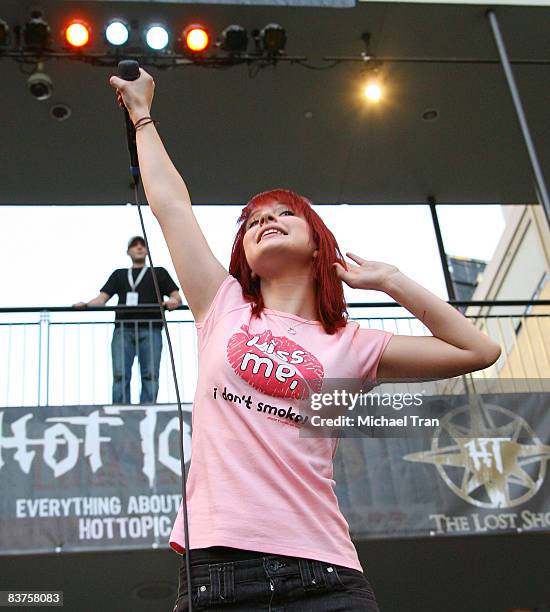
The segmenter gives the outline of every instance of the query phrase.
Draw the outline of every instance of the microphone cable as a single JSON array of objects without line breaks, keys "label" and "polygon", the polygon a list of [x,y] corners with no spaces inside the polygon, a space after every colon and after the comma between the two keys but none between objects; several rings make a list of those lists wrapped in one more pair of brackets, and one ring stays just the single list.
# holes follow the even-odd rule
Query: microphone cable
[{"label": "microphone cable", "polygon": [[[153,263],[140,204],[139,199],[139,191],[140,175],[135,136],[135,129],[129,117],[128,111],[124,106],[128,141],[128,145],[131,161],[130,171],[133,179],[134,196],[149,261],[155,292],[160,310],[162,322],[167,341],[169,352],[178,408],[179,424],[179,440],[180,462],[182,477],[182,496],[184,531],[185,562],[188,590],[188,611],[192,612],[192,591],[189,540],[189,532],[187,506],[185,460],[183,442],[183,414],[171,339],[165,315],[165,311],[162,301],[158,280]],[[121,79],[130,81],[138,79],[140,75],[138,62],[134,60],[124,60],[118,63],[118,75]]]}]

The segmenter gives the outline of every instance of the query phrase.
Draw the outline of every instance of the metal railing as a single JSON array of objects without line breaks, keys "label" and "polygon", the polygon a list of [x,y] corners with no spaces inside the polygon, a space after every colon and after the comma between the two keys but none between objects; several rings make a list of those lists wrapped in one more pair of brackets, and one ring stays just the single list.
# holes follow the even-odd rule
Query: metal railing
[{"label": "metal railing", "polygon": [[[111,346],[114,325],[113,311],[128,310],[117,306],[94,308],[83,311],[59,307],[7,308],[0,309],[0,406],[103,405],[112,403],[113,376]],[[509,300],[478,302],[448,302],[458,307],[478,307],[475,315],[467,315],[502,346],[502,355],[496,363],[486,370],[474,373],[475,378],[550,379],[550,300]],[[189,310],[185,306],[168,314],[167,318],[173,345],[182,402],[193,402],[197,373],[197,347],[195,327]],[[349,305],[350,317],[365,327],[376,328],[407,335],[430,335],[426,327],[395,303],[380,302],[376,303],[355,303]],[[158,403],[172,403],[176,401],[167,347],[164,345],[160,362]],[[131,373],[130,398],[124,398],[125,403],[138,403],[140,392],[140,374],[137,358]],[[129,333],[138,333],[132,321]],[[150,307],[140,307],[145,313]]]}]

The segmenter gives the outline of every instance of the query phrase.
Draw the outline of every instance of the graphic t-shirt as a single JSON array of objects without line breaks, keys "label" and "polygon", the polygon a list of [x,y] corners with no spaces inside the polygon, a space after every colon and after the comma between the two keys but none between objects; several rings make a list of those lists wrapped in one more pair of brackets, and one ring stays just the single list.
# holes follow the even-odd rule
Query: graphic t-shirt
[{"label": "graphic t-shirt", "polygon": [[[190,549],[223,546],[323,561],[363,571],[350,536],[348,525],[339,508],[334,489],[332,460],[339,440],[333,438],[300,436],[301,419],[299,404],[311,393],[320,392],[325,379],[375,379],[380,358],[392,334],[384,331],[361,328],[352,321],[332,335],[327,334],[320,323],[266,308],[259,317],[251,315],[251,304],[243,298],[240,283],[230,275],[221,285],[203,321],[197,324],[199,356],[199,373],[192,415],[192,454],[187,483],[187,497]],[[183,512],[181,505],[169,539],[173,550],[184,552]]]},{"label": "graphic t-shirt", "polygon": [[[110,296],[118,295],[118,305],[126,305],[126,295],[133,290],[128,281],[128,269],[116,269],[111,275],[100,291],[106,293]],[[116,311],[115,321],[137,320],[158,321],[159,326],[162,318],[159,310],[145,310],[133,305],[129,311]],[[152,305],[158,304],[151,271],[149,267],[135,290],[139,294],[138,303]],[[159,289],[162,296],[168,296],[179,289],[164,267],[155,267],[159,285]],[[133,268],[131,272],[135,284],[142,270],[141,268]]]}]

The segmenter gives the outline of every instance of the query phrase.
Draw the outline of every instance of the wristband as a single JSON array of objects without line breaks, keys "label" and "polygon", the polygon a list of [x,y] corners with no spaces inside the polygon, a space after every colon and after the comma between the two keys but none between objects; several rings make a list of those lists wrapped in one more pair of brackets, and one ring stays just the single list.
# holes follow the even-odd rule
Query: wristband
[{"label": "wristband", "polygon": [[139,119],[134,125],[134,127],[136,131],[142,127],[150,123],[154,123],[156,126],[159,122],[149,116],[147,116]]}]

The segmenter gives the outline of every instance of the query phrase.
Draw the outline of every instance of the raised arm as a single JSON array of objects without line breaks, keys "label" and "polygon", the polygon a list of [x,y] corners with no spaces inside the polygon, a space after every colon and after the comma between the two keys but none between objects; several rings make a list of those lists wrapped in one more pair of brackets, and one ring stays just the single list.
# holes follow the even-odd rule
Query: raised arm
[{"label": "raised arm", "polygon": [[417,378],[426,379],[438,379],[456,376],[488,367],[498,359],[501,351],[500,346],[477,328],[457,310],[405,275],[393,266],[379,262],[366,261],[348,252],[349,257],[359,265],[350,265],[346,272],[340,264],[335,264],[339,277],[351,287],[384,291],[409,311],[429,329],[434,337],[424,337],[396,335],[390,340],[379,363],[377,377],[383,379]]},{"label": "raised arm", "polygon": [[[149,206],[159,223],[164,234],[181,287],[196,321],[202,321],[220,285],[229,274],[214,256],[193,213],[189,194],[186,185],[168,155],[153,122],[138,129],[136,135],[137,146],[142,180]],[[134,124],[141,118],[149,116],[154,92],[154,81],[146,71],[140,69],[140,77],[135,81],[127,81],[111,76],[110,83],[118,92],[119,104],[123,101]]]}]

